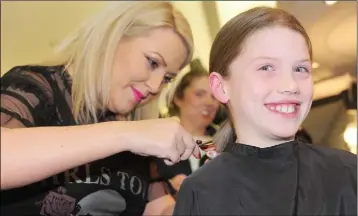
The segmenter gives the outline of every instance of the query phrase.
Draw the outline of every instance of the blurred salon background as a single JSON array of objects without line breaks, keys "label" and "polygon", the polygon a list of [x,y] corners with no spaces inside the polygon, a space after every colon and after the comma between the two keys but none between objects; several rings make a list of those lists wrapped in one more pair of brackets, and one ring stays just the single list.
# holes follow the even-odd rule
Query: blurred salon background
[{"label": "blurred salon background", "polygon": [[[190,23],[194,34],[195,50],[194,56],[196,67],[207,72],[210,46],[219,28],[229,19],[239,13],[255,6],[263,6],[278,7],[286,10],[295,15],[303,24],[307,30],[312,41],[314,58],[313,71],[315,86],[315,91],[313,107],[308,117],[302,126],[302,130],[299,136],[303,139],[310,139],[316,145],[324,145],[357,153],[357,91],[356,87],[357,69],[357,1],[173,1],[174,5],[186,16]],[[51,57],[56,44],[85,20],[110,2],[98,1],[7,1],[1,3],[1,75],[16,65],[41,63]],[[156,118],[168,116],[168,93],[176,82],[172,82],[155,101],[146,105],[147,109],[141,113],[143,118]],[[211,125],[219,125],[226,117],[225,113],[220,107]],[[191,70],[189,66],[180,73],[186,74]]]}]

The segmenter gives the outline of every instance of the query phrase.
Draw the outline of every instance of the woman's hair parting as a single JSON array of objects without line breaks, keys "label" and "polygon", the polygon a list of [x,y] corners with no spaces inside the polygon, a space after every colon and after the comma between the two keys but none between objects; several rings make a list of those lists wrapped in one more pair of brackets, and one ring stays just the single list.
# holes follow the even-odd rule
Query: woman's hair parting
[{"label": "woman's hair parting", "polygon": [[[310,56],[312,60],[312,49],[310,40],[306,31],[299,21],[291,14],[281,9],[266,7],[257,7],[246,11],[234,17],[223,26],[217,34],[212,46],[210,54],[209,67],[209,71],[219,73],[224,79],[230,76],[229,66],[235,58],[239,55],[242,50],[246,40],[257,31],[268,27],[279,26],[285,27],[300,33],[306,40]],[[223,151],[226,145],[229,143],[235,142],[236,136],[232,123],[230,115],[229,115],[228,119],[222,123],[221,127],[214,137],[214,142],[218,151]]]}]

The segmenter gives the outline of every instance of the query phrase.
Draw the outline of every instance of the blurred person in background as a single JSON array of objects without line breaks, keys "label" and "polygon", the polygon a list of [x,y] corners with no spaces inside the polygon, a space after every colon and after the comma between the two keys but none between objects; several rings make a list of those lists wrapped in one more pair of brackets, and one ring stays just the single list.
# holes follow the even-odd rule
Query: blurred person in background
[{"label": "blurred person in background", "polygon": [[[209,84],[208,73],[201,64],[199,60],[195,60],[190,63],[190,68],[188,72],[184,72],[174,80],[167,95],[167,102],[168,110],[167,117],[177,117],[184,128],[193,136],[195,140],[200,140],[204,142],[212,139],[218,127],[213,122],[214,119],[219,108],[219,102],[212,96]],[[168,166],[161,160],[157,160],[158,171],[161,177],[168,179],[173,183],[173,189],[178,190],[182,180],[196,170],[204,163],[195,157],[190,157],[189,160],[182,161],[172,166]],[[205,160],[205,151],[201,150],[202,160]]]},{"label": "blurred person in background", "polygon": [[191,30],[187,20],[169,2],[143,1],[129,1],[125,2],[111,2],[109,6],[65,40],[61,47],[61,51],[54,61],[41,65],[16,66],[1,78],[1,214],[6,216],[31,215],[65,216],[72,215],[140,215],[144,212],[158,216],[166,203],[153,201],[160,197],[172,199],[170,195],[160,194],[159,188],[151,185],[150,157],[144,156],[152,156],[163,159],[170,165],[189,158],[192,153],[199,157],[199,150],[191,135],[173,118],[136,121],[135,112],[161,90],[164,84],[168,82],[186,65],[191,61],[193,42]]}]

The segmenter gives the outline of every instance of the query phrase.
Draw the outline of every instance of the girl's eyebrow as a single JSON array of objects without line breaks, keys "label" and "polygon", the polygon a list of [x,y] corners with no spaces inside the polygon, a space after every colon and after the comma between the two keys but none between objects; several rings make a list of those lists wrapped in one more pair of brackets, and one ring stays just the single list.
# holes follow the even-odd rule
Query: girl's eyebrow
[{"label": "girl's eyebrow", "polygon": [[[256,61],[259,60],[268,60],[275,61],[279,61],[279,58],[275,57],[261,56],[254,58],[251,63]],[[296,61],[298,63],[311,62],[311,60],[306,58]]]},{"label": "girl's eyebrow", "polygon": [[262,60],[278,61],[279,61],[279,58],[275,57],[261,56],[258,57],[256,57],[249,63],[254,63],[255,61]]},{"label": "girl's eyebrow", "polygon": [[300,63],[309,62],[311,63],[311,60],[309,59],[303,59],[296,62]]}]

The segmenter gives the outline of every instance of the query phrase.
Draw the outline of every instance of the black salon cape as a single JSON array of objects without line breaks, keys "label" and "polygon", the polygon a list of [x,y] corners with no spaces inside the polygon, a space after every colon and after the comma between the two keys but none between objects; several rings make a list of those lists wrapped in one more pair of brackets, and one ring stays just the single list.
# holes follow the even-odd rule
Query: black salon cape
[{"label": "black salon cape", "polygon": [[173,215],[243,215],[247,216],[266,215],[274,216],[303,215],[319,215],[323,216],[338,215],[357,215],[357,158],[354,154],[344,151],[307,144],[296,141],[291,141],[276,146],[265,148],[259,148],[242,144],[230,144],[223,153],[208,163],[184,180],[177,197],[177,201]]}]

